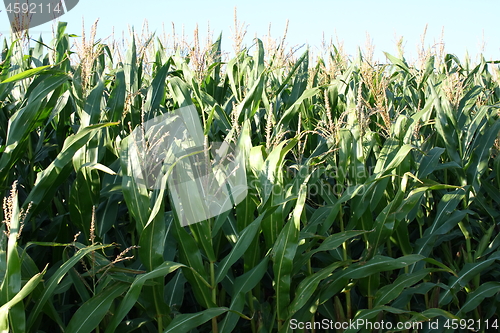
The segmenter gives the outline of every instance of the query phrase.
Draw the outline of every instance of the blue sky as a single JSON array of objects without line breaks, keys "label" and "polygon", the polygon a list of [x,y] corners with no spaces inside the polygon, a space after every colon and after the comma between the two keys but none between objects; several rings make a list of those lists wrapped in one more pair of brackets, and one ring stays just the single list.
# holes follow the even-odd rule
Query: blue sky
[{"label": "blue sky", "polygon": [[[224,1],[135,0],[81,0],[74,9],[59,19],[68,22],[68,32],[81,35],[83,16],[87,28],[99,18],[97,37],[104,38],[110,35],[114,26],[115,33],[127,31],[130,24],[140,31],[145,18],[148,22],[150,31],[161,32],[164,25],[166,34],[172,33],[172,21],[178,34],[184,29],[188,40],[192,39],[194,28],[198,24],[201,37],[206,33],[208,24],[215,35],[223,33],[223,48],[228,51],[232,50],[231,34],[234,29],[234,7],[237,7],[239,21],[247,25],[246,45],[250,45],[253,37],[265,38],[271,22],[271,35],[276,38],[282,36],[288,19],[287,46],[292,47],[307,43],[313,49],[320,47],[323,35],[328,39],[343,41],[346,52],[351,55],[355,54],[358,46],[364,47],[368,32],[375,47],[375,57],[383,61],[382,50],[396,55],[396,41],[403,36],[405,56],[409,58],[416,57],[422,34],[427,24],[425,45],[429,47],[436,46],[444,29],[445,50],[462,58],[467,50],[473,59],[482,51],[487,60],[500,59],[500,21],[497,16],[500,11],[500,0],[483,0],[467,1],[463,0],[405,1],[381,0],[321,1],[315,0],[291,1]],[[51,39],[52,22],[30,29],[33,37],[43,33],[45,40]],[[9,22],[4,7],[0,15],[0,32],[5,35],[9,32]],[[481,46],[484,40],[484,50]]]}]

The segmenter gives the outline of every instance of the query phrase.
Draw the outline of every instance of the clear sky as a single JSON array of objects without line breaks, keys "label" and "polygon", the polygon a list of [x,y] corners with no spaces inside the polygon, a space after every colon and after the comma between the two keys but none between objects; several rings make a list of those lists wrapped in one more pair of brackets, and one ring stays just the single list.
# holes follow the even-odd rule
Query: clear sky
[{"label": "clear sky", "polygon": [[[206,33],[208,25],[215,35],[223,33],[223,50],[232,51],[231,35],[234,30],[234,8],[237,7],[238,19],[247,26],[246,45],[250,45],[253,37],[265,38],[271,22],[271,36],[277,38],[282,37],[288,19],[289,24],[286,42],[289,47],[299,46],[306,43],[313,49],[320,47],[323,36],[343,41],[346,52],[351,55],[355,54],[358,46],[364,47],[368,32],[375,47],[375,57],[383,61],[382,50],[396,55],[396,41],[403,36],[405,56],[415,58],[424,28],[428,25],[425,43],[427,47],[437,46],[444,28],[445,51],[458,55],[462,60],[466,50],[474,60],[481,51],[487,60],[500,60],[500,0],[421,0],[417,1],[369,0],[321,1],[317,0],[287,1],[258,0],[250,1],[138,0],[80,0],[75,8],[59,19],[68,22],[67,32],[81,35],[83,17],[87,28],[99,18],[97,37],[102,38],[109,36],[114,26],[115,33],[127,31],[130,24],[139,32],[146,18],[151,31],[163,32],[163,25],[167,34],[172,33],[172,21],[178,34],[183,28],[188,40],[192,39],[194,28],[198,24],[201,37]],[[30,29],[33,37],[43,33],[44,40],[51,40],[52,22]],[[4,6],[0,15],[0,32],[8,36],[10,27]]]}]

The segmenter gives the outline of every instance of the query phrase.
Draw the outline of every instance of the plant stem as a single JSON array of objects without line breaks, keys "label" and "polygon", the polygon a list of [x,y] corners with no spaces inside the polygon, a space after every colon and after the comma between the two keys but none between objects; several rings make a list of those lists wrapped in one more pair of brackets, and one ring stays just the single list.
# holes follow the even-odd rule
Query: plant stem
[{"label": "plant stem", "polygon": [[350,293],[350,289],[348,290],[346,290],[346,315],[348,319],[352,319],[352,307]]},{"label": "plant stem", "polygon": [[256,333],[257,331],[257,327],[254,318],[255,309],[253,303],[253,297],[252,292],[251,290],[248,294],[249,301],[248,299],[248,301],[250,312],[252,315],[251,325],[252,333]]},{"label": "plant stem", "polygon": [[[161,311],[158,300],[158,293],[153,290],[155,307],[156,309],[156,315],[157,319],[158,329],[159,332],[163,332],[163,315],[161,312]],[[155,287],[154,287],[155,289],[157,288]]]},{"label": "plant stem", "polygon": [[[345,291],[346,301],[346,308],[347,318],[351,320],[351,304],[350,289]],[[343,205],[341,205],[339,213],[340,223],[340,227],[342,233],[345,229],[343,217]],[[345,241],[342,245],[343,253],[343,260],[347,262],[347,245]]]},{"label": "plant stem", "polygon": [[[212,291],[212,300],[214,304],[217,304],[217,286],[215,280],[215,269],[214,262],[211,261],[210,264],[211,285]],[[215,318],[212,318],[212,332],[214,333],[218,333],[218,330],[217,317],[213,317]]]}]

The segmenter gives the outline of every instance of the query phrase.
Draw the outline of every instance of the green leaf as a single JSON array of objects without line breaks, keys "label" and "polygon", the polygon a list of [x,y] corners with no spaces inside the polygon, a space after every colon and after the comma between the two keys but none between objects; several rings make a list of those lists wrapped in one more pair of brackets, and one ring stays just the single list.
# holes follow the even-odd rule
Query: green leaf
[{"label": "green leaf", "polygon": [[343,271],[334,274],[328,282],[323,288],[320,295],[320,303],[322,303],[329,299],[339,291],[346,286],[349,279],[358,279],[366,277],[379,272],[389,271],[409,266],[425,258],[424,256],[413,254],[397,258],[391,258],[383,256],[376,256],[372,259],[366,262],[361,262],[352,265]]},{"label": "green leaf", "polygon": [[264,214],[262,214],[256,219],[241,232],[239,236],[238,240],[231,251],[221,262],[217,268],[216,275],[216,283],[221,282],[225,277],[228,271],[233,264],[240,258],[244,255],[259,230]]},{"label": "green leaf", "polygon": [[[214,250],[212,242],[212,235],[210,222],[209,220],[205,220],[200,222],[188,224],[190,230],[196,242],[200,245],[203,250],[209,261],[214,262],[217,260],[215,256]],[[189,197],[192,201],[193,206],[197,206],[196,204],[197,200],[193,200],[193,196]]]},{"label": "green leaf", "polygon": [[85,101],[84,111],[80,115],[80,126],[85,127],[98,123],[100,119],[101,113],[101,102],[103,98],[104,87],[104,83],[100,79],[98,83],[91,91]]},{"label": "green leaf", "polygon": [[356,279],[362,278],[370,275],[376,272],[380,272],[403,268],[408,266],[425,258],[424,257],[416,254],[411,254],[413,255],[409,255],[397,258],[392,258],[381,256],[376,256],[369,261],[365,262],[361,262],[355,265],[351,266],[351,269],[347,269],[344,275],[349,278]]},{"label": "green leaf", "polygon": [[0,83],[1,84],[18,81],[23,79],[28,78],[46,71],[46,69],[54,67],[51,65],[47,65],[45,66],[38,67],[31,69],[27,70],[12,76],[8,78],[1,82]]},{"label": "green leaf", "polygon": [[182,304],[183,298],[184,300],[185,286],[186,280],[181,270],[177,270],[175,276],[165,285],[164,292],[165,303],[172,309],[179,309]]},{"label": "green leaf", "polygon": [[[140,236],[139,243],[139,255],[143,263],[150,272],[163,263],[163,255],[165,247],[166,221],[163,213],[164,209],[164,200],[162,196],[157,199],[161,201],[161,213],[157,214],[153,220],[144,228]],[[170,224],[171,223],[171,216],[170,219]]]},{"label": "green leaf", "polygon": [[245,294],[251,291],[261,280],[266,272],[267,273],[269,257],[266,256],[260,263],[244,274],[236,278],[233,287],[232,297],[230,307],[231,310],[235,312],[228,312],[226,316],[219,326],[221,333],[232,333],[238,322],[240,316],[236,312],[242,312],[245,305]]},{"label": "green leaf", "polygon": [[301,281],[298,286],[296,291],[296,295],[289,307],[289,317],[291,317],[304,306],[311,297],[316,290],[320,282],[330,275],[335,270],[345,264],[345,262],[336,262],[328,266],[315,273],[308,276]]},{"label": "green leaf", "polygon": [[451,301],[456,290],[459,286],[463,287],[476,275],[480,273],[487,268],[492,265],[495,260],[500,260],[500,255],[493,255],[489,258],[481,262],[471,263],[467,263],[458,274],[458,278],[452,277],[450,280],[449,289],[445,290],[440,296],[439,301],[439,305],[442,306],[447,305]]},{"label": "green leaf", "polygon": [[274,94],[278,95],[280,94],[292,78],[298,68],[304,65],[302,64],[308,61],[309,54],[308,52],[304,52],[304,54],[297,60],[285,79],[283,81]]},{"label": "green leaf", "polygon": [[9,327],[8,320],[9,310],[24,299],[29,296],[42,280],[45,273],[46,273],[46,266],[43,271],[35,275],[31,278],[14,297],[0,307],[0,332],[8,332]]},{"label": "green leaf", "polygon": [[401,200],[403,196],[403,192],[399,190],[394,198],[382,211],[377,217],[374,224],[374,229],[368,236],[368,240],[367,259],[371,258],[373,254],[378,253],[379,251],[379,247],[384,244],[387,239],[392,233],[395,227],[396,222],[394,213]]},{"label": "green leaf", "polygon": [[497,138],[498,140],[498,134],[500,131],[500,119],[498,119],[493,125],[488,127],[485,134],[479,138],[477,144],[474,148],[472,155],[472,157],[466,167],[467,174],[468,178],[468,183],[471,184],[472,182],[475,192],[478,193],[479,192],[480,182],[479,177],[485,172],[488,167],[489,162],[490,158],[490,149]]},{"label": "green leaf", "polygon": [[298,245],[300,226],[300,219],[305,203],[307,191],[307,184],[310,174],[300,187],[298,199],[291,218],[280,233],[272,251],[272,257],[274,261],[273,269],[274,273],[274,279],[276,294],[276,300],[278,325],[280,329],[281,326],[288,316],[287,312],[290,299],[291,275],[293,268],[293,262]]},{"label": "green leaf", "polygon": [[[431,226],[425,230],[423,237],[416,240],[417,248],[416,253],[427,256],[431,253],[436,237],[441,235],[437,232],[441,226],[447,222],[450,223],[450,216],[454,211],[459,203],[465,195],[465,190],[461,188],[455,191],[445,194],[439,203],[437,209],[437,213]],[[463,216],[460,215],[456,217],[458,219]],[[455,223],[461,221],[456,219]]]},{"label": "green leaf", "polygon": [[230,309],[222,307],[217,308],[211,308],[197,313],[191,314],[183,314],[176,316],[168,326],[164,332],[165,333],[183,333],[188,332],[192,329],[197,327],[203,324],[209,320],[222,314],[228,311]]},{"label": "green leaf", "polygon": [[85,128],[80,129],[78,133],[67,138],[61,151],[49,166],[38,175],[34,187],[29,194],[24,205],[26,209],[28,203],[32,202],[32,208],[28,213],[26,220],[35,212],[35,207],[41,203],[46,198],[50,197],[50,194],[53,193],[63,180],[67,180],[68,168],[73,157],[79,149],[83,146],[102,128],[110,126],[117,125],[117,123],[103,123],[89,126]]},{"label": "green leaf", "polygon": [[139,298],[143,285],[149,280],[165,276],[181,267],[185,267],[185,265],[172,262],[165,262],[150,272],[143,274],[137,276],[124,297],[114,314],[111,320],[107,325],[105,333],[110,333],[115,331],[119,324],[133,307]]},{"label": "green leaf", "polygon": [[431,258],[426,258],[422,260],[426,262],[427,262],[442,268],[443,270],[448,272],[456,276],[457,276],[456,272],[452,270],[452,269],[440,262],[435,259]]},{"label": "green leaf", "polygon": [[393,56],[386,52],[384,52],[385,55],[391,62],[399,67],[409,74],[411,73],[410,69],[407,64],[404,58],[402,60]]},{"label": "green leaf", "polygon": [[95,245],[93,246],[86,247],[76,252],[73,257],[72,257],[57,269],[54,273],[49,279],[45,285],[43,292],[40,297],[35,304],[28,318],[28,331],[32,327],[43,308],[46,302],[52,297],[55,290],[58,285],[63,278],[70,269],[75,265],[85,256],[92,252],[110,246],[108,245]]},{"label": "green leaf", "polygon": [[490,282],[492,281],[482,284],[474,291],[467,295],[467,298],[465,302],[457,313],[456,315],[460,317],[460,316],[464,315],[473,310],[478,308],[485,298],[492,297],[500,292],[500,282]]},{"label": "green leaf", "polygon": [[383,173],[384,174],[400,165],[403,160],[405,159],[408,154],[414,147],[408,144],[401,146],[393,158],[391,158],[389,163],[385,166]]},{"label": "green leaf", "polygon": [[416,316],[418,318],[424,318],[428,320],[432,318],[438,317],[442,317],[450,319],[460,319],[460,318],[456,316],[445,310],[437,308],[433,308],[425,310]]},{"label": "green leaf", "polygon": [[109,287],[105,288],[103,291],[96,295],[79,307],[69,322],[65,332],[72,333],[90,333],[99,325],[108,312],[114,300],[127,290],[129,284],[118,282]]},{"label": "green leaf", "polygon": [[135,165],[128,165],[136,162],[129,157],[129,143],[128,141],[132,139],[129,135],[128,137],[121,141],[121,148],[120,159],[123,172],[122,181],[122,185],[123,195],[130,213],[136,222],[136,228],[139,233],[143,231],[149,219],[150,213],[150,199],[145,183],[137,182],[135,177],[132,176],[132,171]]},{"label": "green leaf", "polygon": [[211,286],[208,283],[208,275],[205,269],[199,248],[194,240],[180,225],[178,220],[171,221],[174,225],[173,232],[174,230],[174,235],[178,243],[180,262],[185,264],[190,269],[183,269],[184,275],[191,285],[193,289],[195,297],[199,304],[207,308],[215,307],[211,299],[211,290],[207,287]]},{"label": "green leaf", "polygon": [[[380,313],[384,311],[394,314],[404,314],[409,312],[409,311],[387,306],[377,306],[370,309],[364,309],[358,312],[352,321],[353,322],[365,322],[376,317]],[[352,325],[356,328],[353,328],[350,326],[343,332],[348,333],[354,333],[364,329],[363,325]]]},{"label": "green leaf", "polygon": [[420,163],[418,171],[416,175],[419,179],[423,179],[433,172],[437,166],[439,162],[439,160],[445,149],[440,147],[434,147],[423,157]]},{"label": "green leaf", "polygon": [[108,121],[115,122],[121,120],[125,102],[126,96],[126,90],[125,77],[124,73],[123,68],[117,68],[115,73],[116,79],[114,83],[113,89],[111,91],[110,96],[107,102],[107,106],[109,109]]},{"label": "green leaf", "polygon": [[144,112],[149,112],[158,108],[164,97],[165,93],[165,82],[171,63],[171,57],[155,74],[147,95],[144,107]]},{"label": "green leaf", "polygon": [[398,297],[404,289],[410,287],[420,281],[432,271],[431,269],[425,269],[416,272],[407,274],[401,275],[392,283],[388,285],[384,286],[378,290],[375,296],[375,302],[373,306],[384,305]]},{"label": "green leaf", "polygon": [[4,183],[12,166],[17,162],[25,148],[24,144],[30,134],[36,127],[40,125],[43,120],[49,116],[49,113],[40,108],[42,104],[42,99],[46,98],[49,93],[67,81],[68,77],[65,75],[54,75],[45,79],[34,88],[26,101],[26,105],[17,111],[9,120],[7,135],[5,143],[5,148],[0,159],[0,188],[5,185]]},{"label": "green leaf", "polygon": [[300,269],[314,254],[321,252],[332,251],[336,249],[341,245],[350,239],[366,233],[369,233],[370,231],[349,230],[331,235],[324,239],[320,246],[315,249],[309,251],[305,253],[302,257],[300,261],[301,265],[297,264],[296,269]]},{"label": "green leaf", "polygon": [[280,128],[280,126],[287,127],[289,123],[292,118],[296,113],[299,108],[299,107],[304,101],[305,100],[314,96],[320,92],[320,87],[316,87],[305,90],[299,98],[283,113],[279,121],[276,126],[276,128]]}]

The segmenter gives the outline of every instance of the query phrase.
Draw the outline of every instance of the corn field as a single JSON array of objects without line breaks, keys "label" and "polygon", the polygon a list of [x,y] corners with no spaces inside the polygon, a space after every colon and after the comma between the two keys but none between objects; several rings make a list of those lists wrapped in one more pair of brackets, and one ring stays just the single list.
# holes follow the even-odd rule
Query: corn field
[{"label": "corn field", "polygon": [[[53,42],[28,45],[21,39],[3,43],[0,79],[0,187],[4,197],[0,229],[0,332],[215,332],[376,332],[368,325],[383,321],[393,326],[379,332],[443,332],[496,331],[500,325],[500,73],[499,62],[462,60],[451,54],[428,54],[412,65],[402,56],[386,55],[388,61],[376,64],[361,53],[353,60],[332,45],[325,55],[314,60],[307,49],[297,56],[286,56],[281,44],[270,50],[258,39],[228,60],[223,58],[220,37],[203,52],[168,52],[159,39],[152,37],[141,42],[132,36],[123,55],[102,42],[86,41],[80,54],[73,51],[65,23],[59,23]],[[195,108],[201,122],[206,146],[229,139],[243,153],[248,187],[246,197],[225,213],[182,227],[166,188],[152,189],[131,176],[137,162],[127,158],[130,133],[151,119],[189,105]],[[364,327],[342,327],[343,322],[365,321]]]}]

